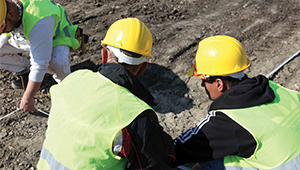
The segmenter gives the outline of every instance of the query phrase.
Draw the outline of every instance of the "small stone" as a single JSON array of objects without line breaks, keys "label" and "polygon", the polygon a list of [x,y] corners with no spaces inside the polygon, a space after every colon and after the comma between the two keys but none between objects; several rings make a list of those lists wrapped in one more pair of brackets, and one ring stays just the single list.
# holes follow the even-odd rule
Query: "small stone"
[{"label": "small stone", "polygon": [[3,138],[7,136],[7,132],[5,131],[1,131],[0,134],[0,138]]}]

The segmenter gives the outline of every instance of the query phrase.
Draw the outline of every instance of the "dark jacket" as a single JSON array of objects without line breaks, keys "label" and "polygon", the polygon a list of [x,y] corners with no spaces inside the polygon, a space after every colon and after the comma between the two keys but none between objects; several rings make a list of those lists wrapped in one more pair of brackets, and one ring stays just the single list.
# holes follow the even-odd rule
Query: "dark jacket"
[{"label": "dark jacket", "polygon": [[[166,170],[170,168],[175,158],[175,150],[172,139],[168,134],[164,132],[162,127],[159,124],[158,119],[156,113],[151,110],[146,110],[134,119],[128,126],[124,128],[130,137],[132,142],[132,146],[127,156],[126,154],[125,156],[128,162],[126,169],[162,170]],[[110,63],[106,63],[100,67],[99,72],[106,77],[115,83],[128,89],[132,93],[151,106],[155,106],[156,103],[153,97],[150,93],[138,79],[130,72],[124,67],[118,64]]]},{"label": "dark jacket", "polygon": [[237,85],[224,92],[221,96],[214,100],[209,109],[209,114],[197,124],[197,126],[184,132],[175,140],[176,160],[173,166],[176,166],[190,162],[191,163],[215,160],[216,159],[222,158],[228,155],[237,155],[245,158],[249,157],[254,153],[256,146],[256,142],[250,133],[223,113],[215,110],[220,109],[235,109],[251,107],[272,102],[275,98],[275,95],[273,91],[269,86],[268,79],[265,77],[260,75],[253,78],[248,78]]}]

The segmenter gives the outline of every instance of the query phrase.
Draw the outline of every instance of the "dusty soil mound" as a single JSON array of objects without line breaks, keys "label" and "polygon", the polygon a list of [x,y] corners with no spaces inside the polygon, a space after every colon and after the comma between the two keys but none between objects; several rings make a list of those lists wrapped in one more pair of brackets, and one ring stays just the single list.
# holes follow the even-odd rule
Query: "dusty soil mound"
[{"label": "dusty soil mound", "polygon": [[[170,135],[175,138],[183,131],[193,126],[205,116],[210,102],[207,97],[199,79],[187,76],[186,73],[196,52],[199,41],[206,37],[217,34],[225,34],[233,36],[242,42],[251,61],[251,67],[246,71],[250,77],[260,74],[266,75],[300,49],[299,39],[300,35],[300,18],[299,11],[300,1],[264,1],[256,0],[252,1],[240,0],[227,1],[223,0],[182,0],[178,1],[170,0],[87,0],[83,1],[75,0],[54,0],[66,8],[69,17],[74,24],[78,24],[90,37],[87,54],[72,53],[70,59],[73,71],[79,69],[89,69],[96,71],[101,62],[100,54],[101,48],[100,42],[103,38],[109,26],[118,19],[128,17],[136,17],[140,19],[150,28],[154,38],[152,64],[148,67],[144,75],[138,77],[152,93],[158,102],[158,106],[154,108],[157,112],[161,124]],[[36,169],[36,164],[38,160],[47,124],[47,116],[38,112],[31,114],[19,111],[0,121],[0,169],[10,170],[19,169]],[[16,78],[16,74],[0,69],[0,118],[10,113],[18,108],[23,92],[19,90],[13,90],[9,84]],[[288,88],[300,91],[299,79],[300,75],[299,63],[300,57],[297,56],[270,78]],[[35,99],[36,107],[43,111],[49,112],[50,106],[49,87],[55,83],[48,74],[43,84]]]}]

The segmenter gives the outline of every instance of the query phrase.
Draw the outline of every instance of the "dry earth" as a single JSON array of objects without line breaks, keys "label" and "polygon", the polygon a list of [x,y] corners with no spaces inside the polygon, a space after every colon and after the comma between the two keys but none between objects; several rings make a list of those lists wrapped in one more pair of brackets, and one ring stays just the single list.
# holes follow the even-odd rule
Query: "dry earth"
[{"label": "dry earth", "polygon": [[[193,126],[207,114],[207,109],[210,103],[201,84],[200,80],[194,77],[188,77],[186,73],[196,52],[199,41],[206,37],[218,34],[225,34],[233,36],[242,42],[251,61],[251,65],[247,72],[250,77],[260,74],[266,75],[287,59],[300,50],[300,17],[299,12],[300,0],[230,0],[128,0],[54,0],[66,8],[69,17],[74,24],[78,24],[90,37],[87,54],[72,53],[70,59],[73,70],[84,68],[96,71],[101,62],[100,54],[101,48],[100,42],[109,26],[118,19],[128,17],[136,17],[142,20],[150,29],[153,35],[153,55],[152,62],[143,75],[139,77],[142,82],[152,93],[158,102],[158,106],[154,108],[157,112],[161,124],[168,133],[175,139],[181,132]],[[38,112],[30,114],[19,111],[0,121],[0,169],[10,170],[29,169],[35,169],[47,126],[47,116]],[[16,74],[0,69],[0,118],[17,109],[22,96],[23,91],[11,89],[10,83],[16,78]],[[300,75],[299,63],[300,57],[297,56],[270,78],[288,88],[300,91],[299,79]],[[49,87],[54,83],[51,76],[47,76],[35,99],[36,108],[49,113],[50,105]]]}]

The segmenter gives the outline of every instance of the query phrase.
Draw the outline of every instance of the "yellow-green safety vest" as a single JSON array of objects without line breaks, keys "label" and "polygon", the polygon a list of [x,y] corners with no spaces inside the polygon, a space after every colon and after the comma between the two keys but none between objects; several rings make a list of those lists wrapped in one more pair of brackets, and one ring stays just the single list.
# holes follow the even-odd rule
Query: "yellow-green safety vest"
[{"label": "yellow-green safety vest", "polygon": [[285,88],[272,81],[269,81],[270,86],[273,90],[275,94],[275,100],[270,103],[248,108],[236,109],[225,109],[217,110],[224,113],[238,123],[250,133],[254,138],[256,140],[257,146],[253,155],[249,158],[245,158],[231,155],[224,158],[224,164],[227,170],[254,170],[258,169],[265,170],[273,169],[274,170],[300,170],[300,93]]},{"label": "yellow-green safety vest", "polygon": [[29,35],[32,29],[37,22],[43,18],[50,16],[54,16],[55,18],[55,26],[53,32],[53,47],[55,47],[59,45],[65,45],[71,47],[75,50],[80,47],[79,41],[75,38],[75,34],[78,27],[77,25],[73,25],[67,17],[67,15],[65,10],[61,5],[51,2],[53,1],[47,0],[21,0],[21,1],[23,5],[23,13],[22,22],[25,39],[26,37],[30,42]]},{"label": "yellow-green safety vest", "polygon": [[38,169],[46,169],[59,170],[63,169],[90,170],[100,169],[103,170],[124,170],[127,162],[124,158],[114,155],[112,151],[113,140],[118,131],[130,124],[139,114],[148,109],[152,109],[151,107],[134,95],[127,89],[112,82],[101,74],[86,70],[79,70],[69,75],[59,84],[50,88],[52,106],[50,111],[46,136],[43,146],[40,159],[37,166]]}]

